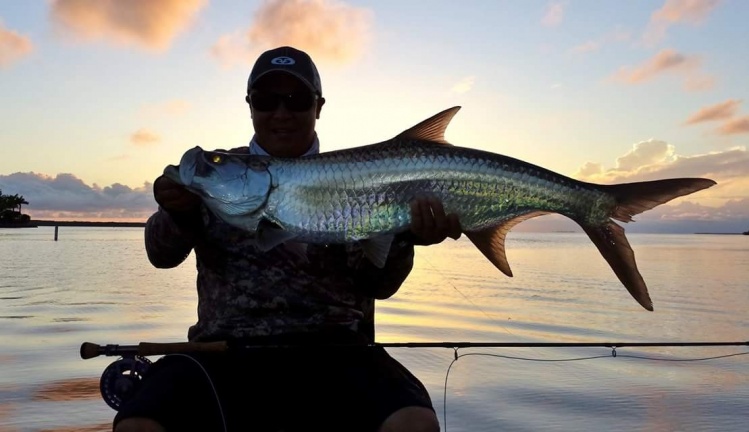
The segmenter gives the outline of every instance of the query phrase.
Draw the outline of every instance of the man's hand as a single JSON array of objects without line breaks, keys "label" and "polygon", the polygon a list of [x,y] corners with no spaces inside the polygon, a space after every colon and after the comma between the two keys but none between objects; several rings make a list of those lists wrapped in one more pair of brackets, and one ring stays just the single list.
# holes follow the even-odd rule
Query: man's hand
[{"label": "man's hand", "polygon": [[431,245],[440,243],[448,237],[456,240],[462,235],[462,230],[457,214],[452,214],[446,215],[442,203],[439,199],[431,197],[416,198],[411,203],[411,216],[412,220],[411,231],[414,237],[414,244],[419,245]]},{"label": "man's hand", "polygon": [[198,209],[201,201],[198,196],[188,191],[185,187],[162,175],[155,180],[153,187],[155,200],[165,210],[169,212],[184,213],[195,211]]}]

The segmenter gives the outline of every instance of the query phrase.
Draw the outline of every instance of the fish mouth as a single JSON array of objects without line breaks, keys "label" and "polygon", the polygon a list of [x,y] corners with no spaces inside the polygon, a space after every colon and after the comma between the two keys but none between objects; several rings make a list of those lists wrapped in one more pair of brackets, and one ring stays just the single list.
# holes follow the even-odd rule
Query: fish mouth
[{"label": "fish mouth", "polygon": [[192,149],[188,150],[182,157],[179,166],[179,175],[180,181],[183,185],[188,186],[192,184],[195,176],[198,163],[198,157],[204,151],[198,145]]}]

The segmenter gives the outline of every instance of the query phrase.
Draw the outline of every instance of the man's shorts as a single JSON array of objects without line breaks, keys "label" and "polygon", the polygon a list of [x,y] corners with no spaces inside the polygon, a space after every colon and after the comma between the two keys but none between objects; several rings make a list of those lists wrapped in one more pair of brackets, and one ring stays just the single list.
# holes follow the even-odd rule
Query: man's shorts
[{"label": "man's shorts", "polygon": [[381,347],[366,346],[367,342],[363,336],[347,331],[344,335],[310,337],[310,335],[261,338],[230,343],[230,353],[216,354],[167,355],[155,362],[146,372],[136,396],[122,405],[113,422],[130,417],[147,417],[156,420],[169,430],[223,431],[303,431],[314,430],[337,431],[376,431],[388,416],[403,407],[414,406],[433,408],[427,391],[420,381]]}]

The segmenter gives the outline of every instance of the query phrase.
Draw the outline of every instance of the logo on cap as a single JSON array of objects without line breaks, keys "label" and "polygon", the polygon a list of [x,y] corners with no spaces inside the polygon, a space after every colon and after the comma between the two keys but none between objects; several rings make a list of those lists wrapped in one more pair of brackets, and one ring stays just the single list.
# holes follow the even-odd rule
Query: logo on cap
[{"label": "logo on cap", "polygon": [[281,56],[272,59],[270,64],[287,66],[295,64],[295,60],[287,56]]}]

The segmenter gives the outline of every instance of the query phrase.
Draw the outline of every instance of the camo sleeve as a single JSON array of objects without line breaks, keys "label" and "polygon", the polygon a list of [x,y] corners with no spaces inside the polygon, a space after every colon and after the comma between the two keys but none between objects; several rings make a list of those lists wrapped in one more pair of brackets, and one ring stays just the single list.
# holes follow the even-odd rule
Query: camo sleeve
[{"label": "camo sleeve", "polygon": [[150,262],[157,268],[172,268],[178,266],[187,258],[195,243],[195,219],[200,216],[174,216],[160,208],[147,221],[145,229],[145,248]]},{"label": "camo sleeve", "polygon": [[414,254],[414,244],[399,237],[396,237],[393,242],[385,265],[382,269],[378,268],[365,258],[358,259],[356,278],[356,283],[362,290],[375,299],[385,299],[390,297],[395,294],[412,270]]}]

